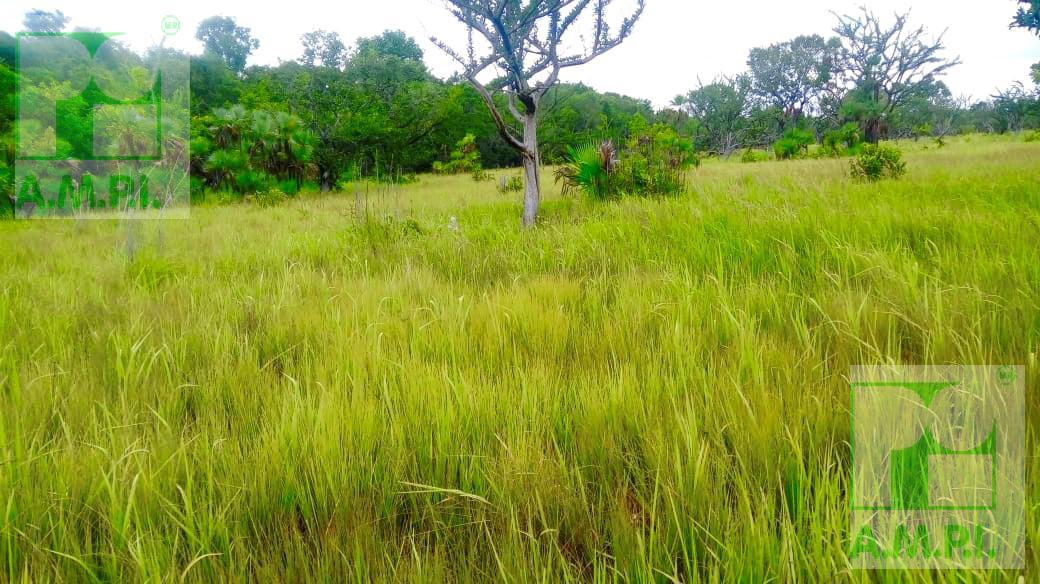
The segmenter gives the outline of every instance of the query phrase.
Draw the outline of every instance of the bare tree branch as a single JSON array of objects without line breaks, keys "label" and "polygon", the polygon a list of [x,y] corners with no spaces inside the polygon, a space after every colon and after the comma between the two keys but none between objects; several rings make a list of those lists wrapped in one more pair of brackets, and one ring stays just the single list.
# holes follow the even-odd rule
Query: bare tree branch
[{"label": "bare tree branch", "polygon": [[[438,38],[431,41],[464,68],[462,76],[469,80],[489,109],[499,134],[507,144],[521,155],[524,167],[525,190],[523,223],[527,226],[534,225],[540,198],[538,127],[539,101],[558,80],[562,69],[585,64],[619,45],[630,36],[645,7],[646,0],[633,0],[632,12],[621,20],[614,33],[608,21],[608,10],[615,0],[443,0],[445,7],[466,28],[468,39],[466,56]],[[506,94],[506,112],[524,127],[521,139],[508,123],[493,96],[500,90]],[[592,41],[579,51],[573,49],[577,44],[571,34],[583,25],[587,26]],[[489,82],[479,80],[492,67],[501,72],[501,76]],[[482,42],[483,55],[478,57],[477,38]]]}]

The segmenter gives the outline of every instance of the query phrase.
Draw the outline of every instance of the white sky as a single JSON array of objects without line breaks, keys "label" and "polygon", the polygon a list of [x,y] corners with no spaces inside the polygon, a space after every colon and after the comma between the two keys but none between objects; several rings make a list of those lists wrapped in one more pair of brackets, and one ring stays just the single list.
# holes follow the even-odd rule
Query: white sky
[{"label": "white sky", "polygon": [[[910,5],[912,22],[926,25],[933,34],[947,28],[948,55],[959,55],[965,63],[951,71],[945,80],[955,94],[984,98],[1016,81],[1028,82],[1030,65],[1040,61],[1040,39],[1026,31],[1007,29],[1017,4],[1012,0],[801,0],[790,2],[758,0],[700,2],[696,0],[647,0],[648,7],[633,36],[621,46],[588,65],[566,72],[564,81],[582,81],[602,91],[612,91],[650,100],[660,108],[673,98],[718,75],[742,72],[750,49],[809,33],[829,35],[835,19],[829,11],[852,12],[864,3],[883,16]],[[157,43],[161,36],[158,25],[166,14],[179,17],[183,31],[167,43],[197,53],[201,48],[193,36],[199,21],[216,14],[235,17],[239,24],[250,28],[261,43],[250,64],[274,64],[300,56],[299,36],[318,27],[338,32],[349,46],[359,36],[373,36],[387,29],[400,29],[415,37],[426,51],[426,59],[436,74],[444,78],[455,71],[454,64],[427,40],[432,35],[462,44],[464,34],[437,0],[292,0],[288,2],[264,2],[260,0],[141,0],[134,2],[63,0],[3,0],[0,30],[20,31],[23,12],[31,8],[62,9],[72,20],[71,26],[97,28],[107,32],[148,32]]]}]

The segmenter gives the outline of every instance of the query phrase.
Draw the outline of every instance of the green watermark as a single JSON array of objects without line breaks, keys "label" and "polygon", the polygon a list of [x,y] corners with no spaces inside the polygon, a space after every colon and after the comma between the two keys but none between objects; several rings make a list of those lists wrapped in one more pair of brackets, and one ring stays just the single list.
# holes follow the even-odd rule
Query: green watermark
[{"label": "green watermark", "polygon": [[174,36],[179,33],[181,26],[180,20],[175,16],[170,15],[165,17],[162,22],[162,32],[169,36]]},{"label": "green watermark", "polygon": [[[160,46],[137,52],[146,43],[136,43],[133,34],[88,32],[65,33],[18,33],[16,46],[15,211],[22,217],[53,218],[100,218],[116,216],[131,218],[186,217],[190,194],[189,167],[190,113],[189,64],[187,55]],[[179,32],[180,22],[169,16],[160,25],[168,36]]]},{"label": "green watermark", "polygon": [[851,511],[849,557],[853,567],[871,569],[1013,569],[1023,567],[1025,544],[1025,472],[1024,369],[1020,367],[950,367],[859,367],[852,369],[852,444]]}]

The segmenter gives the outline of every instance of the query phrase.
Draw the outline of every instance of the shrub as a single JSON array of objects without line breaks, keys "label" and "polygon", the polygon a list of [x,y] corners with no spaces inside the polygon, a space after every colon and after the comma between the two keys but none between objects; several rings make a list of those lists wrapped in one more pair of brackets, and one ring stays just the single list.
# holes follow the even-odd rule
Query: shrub
[{"label": "shrub", "polygon": [[503,176],[499,177],[499,181],[498,190],[503,193],[512,192],[519,192],[524,190],[524,182],[522,177],[518,175],[507,177]]},{"label": "shrub", "polygon": [[258,192],[267,188],[270,182],[269,177],[265,174],[251,169],[242,171],[238,173],[235,181],[237,193],[249,194]]},{"label": "shrub", "polygon": [[597,199],[606,199],[612,195],[612,177],[615,173],[617,162],[617,151],[611,141],[605,141],[599,144],[589,143],[581,146],[569,148],[568,155],[569,160],[559,167],[555,173],[556,183],[563,182],[563,194],[567,195],[574,190],[579,190],[589,197]]},{"label": "shrub", "polygon": [[289,198],[287,194],[277,187],[273,187],[265,191],[258,192],[252,196],[253,201],[259,206],[264,208],[276,206],[282,204]]},{"label": "shrub", "polygon": [[876,181],[886,178],[898,179],[906,174],[906,164],[902,159],[902,152],[897,148],[884,145],[865,145],[860,154],[850,162],[852,177],[858,180]]},{"label": "shrub", "polygon": [[14,217],[14,189],[13,178],[10,170],[3,161],[0,161],[0,218],[10,217]]},{"label": "shrub", "polygon": [[14,191],[13,186],[13,178],[11,170],[3,160],[0,160],[0,195],[13,195]]},{"label": "shrub", "polygon": [[912,131],[913,137],[915,141],[923,137],[927,137],[933,135],[933,127],[929,124],[925,123],[914,127]]},{"label": "shrub", "polygon": [[473,174],[474,178],[482,177],[483,168],[479,151],[476,145],[476,137],[472,134],[466,134],[456,145],[450,156],[452,158],[447,162],[434,161],[432,168],[434,173],[442,175]]},{"label": "shrub", "polygon": [[277,188],[271,190],[279,190],[287,196],[294,196],[299,193],[300,188],[299,183],[294,180],[290,179],[288,180],[279,181]]},{"label": "shrub", "polygon": [[787,160],[801,157],[807,155],[809,146],[815,142],[815,137],[813,133],[807,130],[797,128],[793,128],[786,131],[781,139],[774,144],[774,152],[778,160]]},{"label": "shrub", "polygon": [[695,153],[691,143],[677,134],[671,127],[661,124],[638,130],[628,142],[624,151],[620,153],[609,140],[599,144],[591,143],[569,150],[569,160],[555,172],[556,181],[564,183],[564,193],[579,189],[591,198],[604,199],[621,195],[649,195],[676,194],[686,190],[685,171],[700,164],[700,160]]},{"label": "shrub", "polygon": [[1036,142],[1040,142],[1040,130],[1035,130],[1035,131],[1027,133],[1024,138],[1025,142],[1029,143]]},{"label": "shrub", "polygon": [[771,158],[768,152],[749,148],[741,155],[741,163],[754,163],[767,161]]},{"label": "shrub", "polygon": [[656,124],[643,132],[632,137],[620,159],[617,170],[618,178],[614,181],[618,192],[626,194],[643,195],[669,195],[683,193],[686,189],[685,172],[691,168],[699,166],[701,161],[694,151],[692,142],[678,135],[672,128],[662,124]]},{"label": "shrub", "polygon": [[824,134],[821,152],[834,157],[841,156],[843,153],[856,154],[862,142],[862,138],[859,126],[855,123],[848,123],[838,129],[829,131]]},{"label": "shrub", "polygon": [[[192,135],[189,146],[192,175],[202,179],[202,187],[233,192],[237,194],[248,194],[263,190],[275,182],[291,179],[301,183],[315,174],[317,168],[313,162],[316,137],[304,128],[301,120],[287,113],[258,110],[250,112],[240,105],[227,109],[216,109],[210,115],[193,118],[191,125]],[[201,195],[200,189],[196,188],[197,196]]]},{"label": "shrub", "polygon": [[206,184],[200,177],[193,175],[190,178],[190,194],[192,203],[199,202],[205,200]]}]

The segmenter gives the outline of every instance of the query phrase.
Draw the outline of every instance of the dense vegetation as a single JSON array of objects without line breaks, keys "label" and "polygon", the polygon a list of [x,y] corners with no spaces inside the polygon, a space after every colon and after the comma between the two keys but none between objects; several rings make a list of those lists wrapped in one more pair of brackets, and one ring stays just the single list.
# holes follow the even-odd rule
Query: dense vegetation
[{"label": "dense vegetation", "polygon": [[[463,79],[441,80],[430,74],[418,43],[397,30],[358,40],[350,48],[334,33],[318,30],[301,38],[301,57],[277,66],[246,66],[259,41],[228,17],[213,17],[202,24],[196,34],[206,47],[204,54],[191,58],[192,158],[194,195],[203,199],[211,191],[244,195],[274,187],[292,195],[305,183],[326,191],[359,176],[400,176],[433,170],[435,163],[447,164],[458,141],[470,135],[484,169],[519,165],[519,155],[502,142],[478,92]],[[706,84],[676,99],[673,106],[657,111],[645,100],[598,92],[583,85],[559,84],[551,88],[540,104],[540,155],[545,164],[571,162],[569,153],[593,142],[626,145],[649,125],[664,124],[693,146],[700,156],[745,152],[744,160],[762,159],[748,150],[760,149],[778,158],[855,153],[858,142],[881,138],[935,138],[941,145],[947,136],[976,132],[1005,133],[1040,128],[1039,89],[1017,85],[986,100],[973,103],[954,97],[937,76],[957,62],[941,58],[942,43],[921,35],[917,44],[901,47],[911,56],[925,50],[924,66],[899,86],[864,66],[875,58],[862,47],[887,48],[860,28],[881,21],[867,11],[840,19],[836,38],[805,36],[750,52],[747,72]],[[0,185],[10,194],[9,170],[13,162],[13,37],[0,34]],[[30,30],[59,31],[67,25],[62,15],[38,12],[27,15],[26,25]],[[238,146],[263,138],[280,139],[282,154],[267,152],[263,161]],[[910,25],[902,15],[890,27],[909,30]],[[274,163],[270,157],[284,154],[291,158]],[[1028,27],[1028,11],[1018,17]],[[156,59],[155,51],[138,59]]]}]

